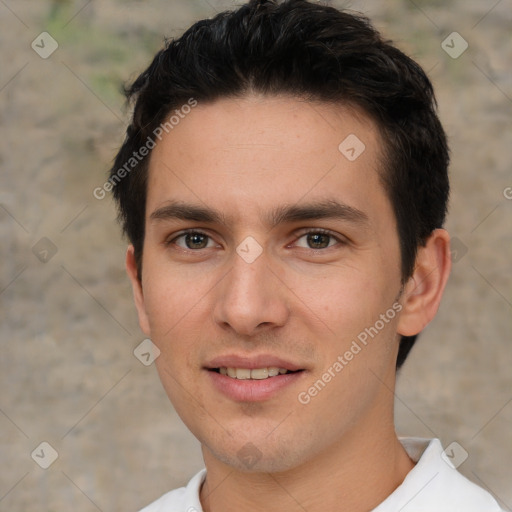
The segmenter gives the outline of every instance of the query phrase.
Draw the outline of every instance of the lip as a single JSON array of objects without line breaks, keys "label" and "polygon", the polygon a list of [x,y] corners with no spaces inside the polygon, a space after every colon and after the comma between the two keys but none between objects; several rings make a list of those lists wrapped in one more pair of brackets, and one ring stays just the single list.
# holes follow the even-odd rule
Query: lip
[{"label": "lip", "polygon": [[250,357],[246,356],[232,355],[220,356],[213,359],[205,364],[205,368],[209,370],[224,367],[253,369],[273,367],[283,368],[290,371],[304,370],[305,368],[297,364],[278,357],[266,354],[261,354],[259,355]]},{"label": "lip", "polygon": [[[262,402],[272,399],[289,387],[303,379],[306,372],[304,367],[282,358],[267,354],[261,354],[252,357],[236,355],[227,355],[214,358],[205,365],[204,369],[214,388],[226,397],[236,402]],[[212,370],[222,367],[254,369],[272,367],[283,368],[295,373],[288,373],[260,380],[253,379],[241,380],[232,378],[221,374]]]},{"label": "lip", "polygon": [[238,402],[262,402],[271,399],[287,388],[303,378],[304,371],[293,373],[283,374],[265,379],[261,380],[241,380],[229,377],[210,370],[206,370],[207,375],[216,390],[231,400]]}]

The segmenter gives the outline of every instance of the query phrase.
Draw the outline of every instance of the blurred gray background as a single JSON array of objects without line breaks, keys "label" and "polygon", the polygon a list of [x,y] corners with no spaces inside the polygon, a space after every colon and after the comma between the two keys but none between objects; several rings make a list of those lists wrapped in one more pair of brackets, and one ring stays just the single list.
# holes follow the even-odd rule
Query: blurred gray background
[{"label": "blurred gray background", "polygon": [[[139,330],[124,265],[125,242],[121,238],[111,198],[95,199],[93,189],[104,184],[106,172],[123,137],[127,116],[119,90],[122,83],[140,73],[166,37],[178,36],[194,21],[235,5],[231,2],[218,0],[40,0],[0,0],[0,187],[0,451],[0,511],[135,511],[173,487],[183,485],[202,465],[198,444],[180,421],[161,388],[154,365],[146,367],[132,353],[144,338]],[[366,13],[384,33],[423,65],[433,80],[438,96],[440,114],[452,146],[451,178],[453,190],[448,228],[455,238],[454,269],[439,314],[420,339],[399,377],[396,401],[397,428],[400,434],[441,438],[445,447],[456,440],[469,454],[459,470],[495,494],[504,509],[512,511],[512,269],[511,227],[512,223],[512,1],[374,0],[330,3]],[[51,462],[53,455],[59,456],[47,470],[39,466]]]}]

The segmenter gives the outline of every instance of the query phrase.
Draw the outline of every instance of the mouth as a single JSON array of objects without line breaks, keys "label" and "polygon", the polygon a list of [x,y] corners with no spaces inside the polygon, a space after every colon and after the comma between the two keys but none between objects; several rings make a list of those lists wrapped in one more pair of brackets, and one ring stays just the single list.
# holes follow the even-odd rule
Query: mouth
[{"label": "mouth", "polygon": [[218,357],[209,361],[204,367],[211,383],[216,391],[235,402],[261,402],[281,397],[285,390],[298,386],[308,369],[289,361],[269,354],[262,354],[253,356],[237,355],[232,354]]},{"label": "mouth", "polygon": [[274,367],[252,368],[254,369],[246,368],[221,367],[217,368],[212,368],[209,370],[231,378],[239,380],[263,380],[272,378],[291,373],[296,373],[304,371],[302,370],[289,370],[285,368]]}]

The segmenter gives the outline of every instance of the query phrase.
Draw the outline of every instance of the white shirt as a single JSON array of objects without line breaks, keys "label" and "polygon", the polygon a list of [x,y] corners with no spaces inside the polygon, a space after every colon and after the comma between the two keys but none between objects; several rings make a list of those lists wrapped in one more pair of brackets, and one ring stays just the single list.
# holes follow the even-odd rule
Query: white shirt
[{"label": "white shirt", "polygon": [[[410,457],[416,464],[398,488],[379,505],[372,512],[503,512],[495,500],[490,494],[467,479],[461,474],[442,456],[443,449],[439,439],[401,438],[401,442]],[[167,493],[139,512],[203,512],[198,494],[206,475],[205,469],[194,476],[186,486]]]}]

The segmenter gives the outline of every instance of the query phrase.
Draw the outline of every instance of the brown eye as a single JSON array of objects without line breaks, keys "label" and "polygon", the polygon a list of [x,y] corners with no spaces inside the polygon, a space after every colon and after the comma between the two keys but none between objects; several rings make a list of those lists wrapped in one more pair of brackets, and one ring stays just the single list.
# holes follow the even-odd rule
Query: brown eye
[{"label": "brown eye", "polygon": [[297,246],[303,248],[317,250],[325,249],[327,248],[341,243],[340,239],[339,239],[334,235],[329,232],[320,231],[316,230],[312,230],[305,233],[299,237],[296,243]]},{"label": "brown eye", "polygon": [[207,248],[213,247],[214,243],[210,236],[206,235],[205,233],[192,231],[184,233],[176,237],[167,244],[168,246],[173,244],[183,249],[194,250],[199,250]]},{"label": "brown eye", "polygon": [[330,243],[332,237],[329,235],[321,233],[311,233],[307,235],[307,242],[309,247],[313,249],[322,249],[328,247]]},{"label": "brown eye", "polygon": [[208,236],[200,233],[189,233],[185,235],[185,243],[188,249],[202,249],[207,247],[208,243]]}]

